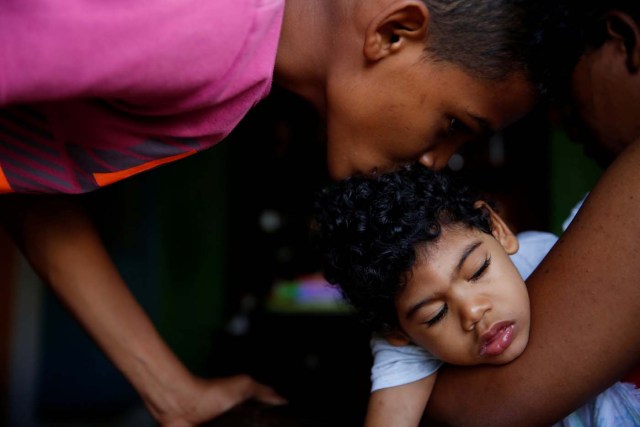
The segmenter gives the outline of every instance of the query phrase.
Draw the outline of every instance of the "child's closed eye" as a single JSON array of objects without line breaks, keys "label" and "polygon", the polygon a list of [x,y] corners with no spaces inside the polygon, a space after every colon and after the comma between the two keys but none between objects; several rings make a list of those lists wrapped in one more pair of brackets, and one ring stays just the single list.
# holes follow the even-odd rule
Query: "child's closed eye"
[{"label": "child's closed eye", "polygon": [[487,257],[484,262],[473,274],[470,278],[469,280],[471,281],[475,281],[479,280],[486,271],[490,265],[491,263],[491,258]]},{"label": "child's closed eye", "polygon": [[446,314],[448,310],[448,305],[445,303],[435,316],[425,322],[428,326],[429,327],[433,326],[434,325],[443,319]]}]

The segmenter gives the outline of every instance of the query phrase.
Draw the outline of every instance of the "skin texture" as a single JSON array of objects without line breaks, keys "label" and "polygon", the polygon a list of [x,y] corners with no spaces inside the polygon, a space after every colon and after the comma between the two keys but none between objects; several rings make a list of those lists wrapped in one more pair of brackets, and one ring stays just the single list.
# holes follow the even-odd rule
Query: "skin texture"
[{"label": "skin texture", "polygon": [[399,387],[390,387],[374,391],[369,400],[365,422],[365,427],[385,427],[392,426],[397,427],[408,426],[418,426],[425,406],[437,377],[437,372],[425,378]]},{"label": "skin texture", "polygon": [[[575,71],[573,88],[586,128],[595,131],[595,139],[613,161],[592,191],[569,228],[528,281],[532,309],[530,342],[523,354],[511,364],[497,368],[477,367],[464,369],[449,367],[442,369],[427,408],[427,425],[496,426],[548,425],[560,419],[625,375],[640,360],[640,331],[637,327],[637,314],[640,309],[640,289],[637,285],[640,223],[638,217],[640,186],[640,133],[637,126],[639,121],[640,77],[636,66],[639,49],[637,24],[628,16],[621,20],[618,12],[608,16],[609,37],[601,47],[587,52]],[[615,99],[627,107],[620,110],[614,103]],[[621,34],[627,35],[622,42]]]},{"label": "skin texture", "polygon": [[[340,178],[356,172],[370,172],[376,169],[387,170],[418,160],[428,167],[438,169],[445,167],[449,158],[463,145],[493,133],[492,129],[501,129],[523,115],[532,105],[529,86],[518,76],[504,82],[488,82],[473,78],[455,65],[442,63],[434,64],[418,59],[419,49],[415,57],[396,58],[402,71],[397,71],[394,65],[390,64],[388,71],[377,69],[358,81],[336,83],[335,92],[339,105],[328,118],[328,159],[332,176]],[[370,89],[380,77],[378,72],[386,74],[381,79],[390,83],[378,87],[373,94]],[[344,93],[362,93],[360,98],[341,99]],[[474,117],[482,117],[481,123]]]}]

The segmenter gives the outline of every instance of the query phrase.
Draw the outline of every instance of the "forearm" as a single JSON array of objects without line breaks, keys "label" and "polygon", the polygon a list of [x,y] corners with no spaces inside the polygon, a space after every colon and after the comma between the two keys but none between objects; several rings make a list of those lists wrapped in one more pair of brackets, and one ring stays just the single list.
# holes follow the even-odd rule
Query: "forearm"
[{"label": "forearm", "polygon": [[433,374],[418,381],[399,386],[387,388],[375,391],[370,398],[367,410],[367,415],[365,421],[365,427],[414,427],[418,426],[431,391],[437,374]]},{"label": "forearm", "polygon": [[181,403],[173,401],[175,388],[188,384],[193,378],[164,342],[143,310],[129,290],[106,252],[94,227],[81,210],[72,204],[57,198],[40,197],[34,198],[22,198],[13,203],[7,203],[3,200],[4,221],[7,229],[14,238],[35,270],[53,290],[113,362],[143,397],[156,417],[161,417],[163,411]]},{"label": "forearm", "polygon": [[634,366],[640,358],[640,330],[637,326],[637,317],[640,312],[640,224],[640,144],[636,143],[625,151],[602,177],[568,230],[528,281],[532,308],[532,322],[530,343],[523,355],[508,365],[498,367],[448,368],[442,370],[427,408],[427,415],[433,424],[437,420],[444,425],[475,425],[506,426],[548,425],[562,418],[618,379]]}]

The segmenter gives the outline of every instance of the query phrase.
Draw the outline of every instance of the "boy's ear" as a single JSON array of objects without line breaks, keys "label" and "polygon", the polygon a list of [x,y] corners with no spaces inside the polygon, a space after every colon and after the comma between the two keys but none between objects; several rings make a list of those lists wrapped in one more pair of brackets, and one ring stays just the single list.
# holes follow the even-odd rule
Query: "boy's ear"
[{"label": "boy's ear", "polygon": [[640,70],[640,30],[636,21],[627,13],[617,10],[613,10],[607,13],[606,19],[606,28],[609,40],[614,42],[624,54],[626,58],[626,65],[629,72],[634,74]]},{"label": "boy's ear", "polygon": [[399,51],[411,41],[417,41],[423,44],[426,37],[429,18],[428,10],[422,0],[395,0],[389,4],[372,19],[366,30],[363,51],[365,58],[370,61],[377,61]]},{"label": "boy's ear", "polygon": [[383,335],[386,340],[393,346],[404,346],[410,344],[411,341],[407,335],[403,331],[398,328],[394,328],[392,331],[386,332]]},{"label": "boy's ear", "polygon": [[516,237],[504,221],[485,201],[480,200],[474,203],[474,208],[486,210],[489,214],[491,219],[492,233],[494,237],[502,246],[509,255],[515,254],[519,248],[519,243]]}]

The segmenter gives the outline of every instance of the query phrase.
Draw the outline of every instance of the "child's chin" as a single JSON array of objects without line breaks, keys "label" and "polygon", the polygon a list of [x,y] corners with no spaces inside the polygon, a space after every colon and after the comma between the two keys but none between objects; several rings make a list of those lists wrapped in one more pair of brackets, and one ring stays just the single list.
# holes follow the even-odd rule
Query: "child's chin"
[{"label": "child's chin", "polygon": [[510,347],[507,352],[503,353],[504,359],[498,363],[504,364],[509,363],[513,361],[519,357],[524,351],[528,342],[528,339],[527,342],[521,344],[515,341]]}]

